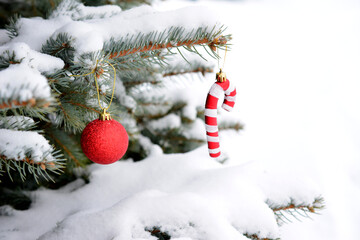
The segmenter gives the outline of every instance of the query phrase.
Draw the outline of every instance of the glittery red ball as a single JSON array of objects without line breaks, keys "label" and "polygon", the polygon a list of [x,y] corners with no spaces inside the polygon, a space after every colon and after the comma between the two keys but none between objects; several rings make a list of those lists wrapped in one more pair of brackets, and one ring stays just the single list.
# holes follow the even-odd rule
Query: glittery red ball
[{"label": "glittery red ball", "polygon": [[125,129],[120,123],[115,120],[102,120],[96,119],[88,124],[83,131],[81,137],[81,146],[84,153],[90,160],[96,163],[101,164],[109,164],[113,163],[121,158],[125,153],[128,147],[128,137],[127,133]]}]

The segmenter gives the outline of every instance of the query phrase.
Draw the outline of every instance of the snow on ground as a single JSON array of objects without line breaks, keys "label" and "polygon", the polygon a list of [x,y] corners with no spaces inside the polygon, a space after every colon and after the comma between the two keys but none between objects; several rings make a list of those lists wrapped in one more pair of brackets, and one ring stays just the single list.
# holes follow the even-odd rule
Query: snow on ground
[{"label": "snow on ground", "polygon": [[8,211],[8,216],[0,217],[0,239],[39,239],[43,240],[60,239],[74,240],[91,239],[116,239],[120,240],[143,239],[153,239],[146,230],[158,226],[176,239],[182,237],[190,239],[216,240],[223,239],[246,239],[241,233],[256,234],[260,237],[278,237],[279,232],[273,212],[265,202],[269,201],[275,204],[289,204],[291,199],[297,203],[311,204],[319,193],[311,179],[298,174],[296,170],[286,170],[282,165],[271,166],[258,162],[229,167],[224,166],[208,158],[206,145],[194,151],[184,154],[163,154],[159,152],[140,162],[125,161],[117,162],[111,165],[91,165],[90,183],[85,185],[80,179],[58,190],[42,189],[29,193],[34,201],[30,209],[25,211]]}]

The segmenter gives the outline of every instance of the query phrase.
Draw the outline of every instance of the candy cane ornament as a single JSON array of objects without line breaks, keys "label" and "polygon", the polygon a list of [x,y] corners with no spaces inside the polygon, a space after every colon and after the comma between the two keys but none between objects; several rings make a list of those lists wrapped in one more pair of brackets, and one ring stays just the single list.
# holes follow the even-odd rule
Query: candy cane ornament
[{"label": "candy cane ornament", "polygon": [[227,111],[231,111],[235,105],[236,95],[236,89],[234,85],[227,79],[225,73],[224,74],[220,68],[220,72],[216,74],[217,81],[212,86],[207,96],[205,107],[205,125],[207,136],[208,148],[210,157],[215,158],[219,157],[221,154],[219,139],[217,119],[217,106],[219,98],[224,95],[224,101],[221,107]]}]

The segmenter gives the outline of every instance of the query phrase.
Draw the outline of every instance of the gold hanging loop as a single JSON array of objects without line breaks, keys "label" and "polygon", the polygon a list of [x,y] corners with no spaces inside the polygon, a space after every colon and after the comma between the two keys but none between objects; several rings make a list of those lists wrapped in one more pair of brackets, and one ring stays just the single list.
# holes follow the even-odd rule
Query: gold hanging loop
[{"label": "gold hanging loop", "polygon": [[93,74],[94,74],[94,78],[96,87],[98,102],[99,106],[102,111],[100,114],[99,119],[102,120],[110,120],[112,119],[109,113],[107,113],[107,111],[110,107],[113,100],[115,88],[116,76],[116,70],[114,66],[108,61],[104,60],[113,68],[114,74],[114,78],[113,82],[112,93],[110,101],[107,107],[103,107],[101,104],[100,95],[99,85],[97,79],[98,78],[97,75],[96,71],[98,66],[99,60],[98,61],[97,59],[95,68],[90,72],[86,74],[80,75],[69,75],[74,77],[87,76]]},{"label": "gold hanging loop", "polygon": [[100,113],[99,119],[102,120],[110,120],[112,119],[109,113],[105,112],[110,108],[114,95],[115,88],[116,76],[116,70],[114,66],[108,61],[104,61],[106,62],[113,68],[114,74],[113,86],[112,91],[112,95],[109,104],[106,108],[104,107],[102,107],[100,99],[100,92],[96,74],[94,74],[94,76],[97,92],[98,99],[98,103],[101,109],[102,109],[102,113]]},{"label": "gold hanging loop", "polygon": [[225,82],[227,80],[225,72],[224,73],[222,69],[224,68],[226,57],[227,50],[227,46],[224,47],[226,47],[224,57],[223,66],[221,69],[219,66],[220,65],[219,62],[219,57],[218,60],[218,64],[219,71],[220,72],[216,73],[216,80],[219,82]]}]

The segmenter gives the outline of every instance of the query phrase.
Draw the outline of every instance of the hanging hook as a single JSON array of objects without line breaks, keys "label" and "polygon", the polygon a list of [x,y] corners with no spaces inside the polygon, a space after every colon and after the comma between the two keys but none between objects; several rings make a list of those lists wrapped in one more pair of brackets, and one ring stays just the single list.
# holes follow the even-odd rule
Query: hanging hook
[{"label": "hanging hook", "polygon": [[93,74],[94,76],[95,83],[97,92],[98,103],[100,108],[102,111],[100,114],[99,119],[102,120],[110,120],[112,119],[109,113],[105,112],[110,108],[110,106],[113,100],[115,88],[116,76],[116,70],[114,66],[108,61],[104,60],[107,63],[112,67],[114,74],[114,78],[113,82],[112,93],[110,101],[107,107],[103,107],[101,104],[100,95],[99,85],[97,79],[97,78],[101,76],[96,73],[96,72],[100,62],[102,62],[98,60],[96,60],[96,63],[95,68],[93,68],[91,72],[81,75],[69,75],[72,76],[76,77],[87,76]]},{"label": "hanging hook", "polygon": [[219,65],[219,57],[218,59],[218,68],[220,69],[218,73],[216,73],[216,80],[219,82],[224,82],[228,79],[226,79],[226,75],[225,72],[222,71],[223,68],[224,68],[226,57],[227,50],[227,46],[224,47],[226,47],[225,52],[223,64],[223,67],[222,68],[219,67],[220,63]]}]

